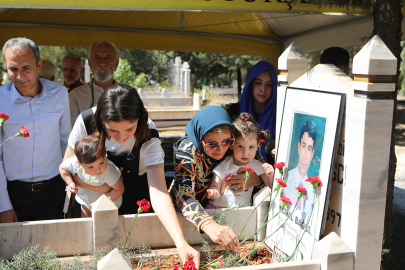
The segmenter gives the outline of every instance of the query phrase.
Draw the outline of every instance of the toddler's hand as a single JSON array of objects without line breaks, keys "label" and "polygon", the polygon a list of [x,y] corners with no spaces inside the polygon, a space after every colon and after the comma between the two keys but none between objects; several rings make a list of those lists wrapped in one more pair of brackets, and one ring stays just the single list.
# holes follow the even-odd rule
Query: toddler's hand
[{"label": "toddler's hand", "polygon": [[75,183],[73,182],[72,182],[68,185],[69,187],[69,189],[71,193],[76,193],[78,192],[78,188],[77,188]]},{"label": "toddler's hand", "polygon": [[220,194],[219,193],[216,189],[207,189],[208,199],[216,199],[218,198]]},{"label": "toddler's hand", "polygon": [[276,151],[275,149],[272,149],[271,153],[272,157],[275,157]]},{"label": "toddler's hand", "polygon": [[271,179],[272,179],[274,174],[274,170],[272,166],[270,164],[266,163],[265,163],[263,164],[262,165],[263,169],[267,176]]}]

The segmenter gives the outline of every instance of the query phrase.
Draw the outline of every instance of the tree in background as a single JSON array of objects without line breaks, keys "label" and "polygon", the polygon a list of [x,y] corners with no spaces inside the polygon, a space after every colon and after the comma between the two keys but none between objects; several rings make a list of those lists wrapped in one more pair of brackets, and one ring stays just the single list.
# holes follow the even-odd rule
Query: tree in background
[{"label": "tree in background", "polygon": [[117,82],[129,85],[135,88],[136,89],[142,87],[143,87],[147,84],[148,80],[147,75],[143,73],[141,73],[137,76],[135,72],[131,70],[131,66],[129,65],[128,60],[119,58],[119,64],[115,72],[114,73],[114,78]]}]

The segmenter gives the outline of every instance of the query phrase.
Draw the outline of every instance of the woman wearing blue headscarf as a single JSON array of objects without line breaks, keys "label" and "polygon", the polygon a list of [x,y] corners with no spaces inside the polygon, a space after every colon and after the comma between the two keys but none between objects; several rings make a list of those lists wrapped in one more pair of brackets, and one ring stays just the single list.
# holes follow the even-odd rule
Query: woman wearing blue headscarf
[{"label": "woman wearing blue headscarf", "polygon": [[[234,138],[233,133],[233,129],[230,116],[225,110],[218,106],[210,106],[204,108],[186,125],[185,136],[178,141],[175,146],[175,176],[171,186],[170,191],[175,207],[181,210],[186,219],[195,225],[200,232],[204,232],[215,242],[226,248],[236,251],[236,247],[240,244],[235,234],[229,227],[219,225],[205,212],[203,207],[208,204],[207,190],[211,183],[213,176],[213,169],[217,165],[227,156],[229,147],[233,144]],[[245,181],[245,173],[233,176],[228,182],[234,193],[241,192]],[[246,184],[246,189],[250,187],[259,185],[262,181],[256,174],[251,174]]]},{"label": "woman wearing blue headscarf", "polygon": [[233,118],[243,112],[247,112],[253,116],[258,123],[261,130],[268,130],[271,134],[270,138],[266,141],[266,146],[261,148],[260,153],[266,161],[271,164],[274,164],[274,158],[271,154],[271,152],[274,148],[274,142],[276,126],[276,113],[277,91],[277,73],[274,67],[269,62],[261,61],[253,66],[248,75],[248,77],[241,99],[238,103],[232,104],[228,110],[228,112],[231,116]]}]

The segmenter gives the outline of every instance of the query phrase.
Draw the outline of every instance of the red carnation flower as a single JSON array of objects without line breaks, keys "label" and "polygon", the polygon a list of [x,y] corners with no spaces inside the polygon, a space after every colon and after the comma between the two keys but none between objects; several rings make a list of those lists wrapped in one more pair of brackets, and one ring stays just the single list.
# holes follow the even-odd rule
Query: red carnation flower
[{"label": "red carnation flower", "polygon": [[197,267],[196,269],[194,261],[186,261],[188,262],[184,263],[183,267],[180,268],[183,270],[197,270]]},{"label": "red carnation flower", "polygon": [[295,188],[297,189],[295,190],[297,190],[302,193],[305,193],[306,192],[306,188],[304,188],[299,186]]},{"label": "red carnation flower", "polygon": [[318,176],[315,176],[315,178],[318,183],[318,187],[321,187],[323,184],[321,180]]},{"label": "red carnation flower", "polygon": [[291,204],[291,200],[288,198],[284,196],[281,196],[280,198],[282,202],[286,203],[287,204]]},{"label": "red carnation flower", "polygon": [[25,138],[29,137],[29,132],[28,132],[26,127],[22,126],[20,131],[21,132],[17,133],[16,137],[21,137],[21,136]]},{"label": "red carnation flower", "polygon": [[[138,206],[145,212],[149,212],[150,206],[150,202],[145,199],[144,199],[140,201],[137,201]],[[138,211],[139,213],[139,210]]]},{"label": "red carnation flower", "polygon": [[253,169],[249,167],[245,166],[242,168],[246,171],[244,172],[251,171],[249,172],[254,173],[254,169]]},{"label": "red carnation flower", "polygon": [[9,118],[9,116],[8,115],[4,113],[0,113],[0,128],[4,123],[4,122],[8,120]]},{"label": "red carnation flower", "polygon": [[175,265],[172,270],[178,270],[179,269],[177,265]]},{"label": "red carnation flower", "polygon": [[308,177],[306,181],[311,183],[313,187],[314,191],[314,193],[317,187],[321,187],[322,186],[322,182],[318,176],[313,176],[315,177]]},{"label": "red carnation flower", "polygon": [[273,166],[273,167],[277,169],[283,168],[285,165],[285,163],[284,162],[280,162],[276,164]]},{"label": "red carnation flower", "polygon": [[283,187],[286,187],[287,185],[282,179],[276,178],[275,179],[278,183],[279,184]]},{"label": "red carnation flower", "polygon": [[259,143],[266,143],[266,141],[262,139],[260,139]]},{"label": "red carnation flower", "polygon": [[4,113],[0,113],[0,118],[5,118],[5,120],[9,120],[9,116],[8,115]]},{"label": "red carnation flower", "polygon": [[287,204],[291,204],[291,200],[288,198],[284,196],[281,196],[280,199],[282,201],[281,206],[281,210],[283,210]]}]

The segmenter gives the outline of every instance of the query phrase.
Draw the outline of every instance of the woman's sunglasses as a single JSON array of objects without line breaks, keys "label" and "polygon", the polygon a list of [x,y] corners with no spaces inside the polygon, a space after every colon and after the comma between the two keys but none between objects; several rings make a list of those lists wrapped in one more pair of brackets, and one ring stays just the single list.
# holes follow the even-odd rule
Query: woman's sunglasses
[{"label": "woman's sunglasses", "polygon": [[228,146],[233,145],[235,139],[233,138],[229,138],[220,143],[216,141],[205,143],[207,142],[202,141],[205,147],[205,150],[209,150],[208,151],[216,149],[221,145],[225,147],[230,147]]}]

